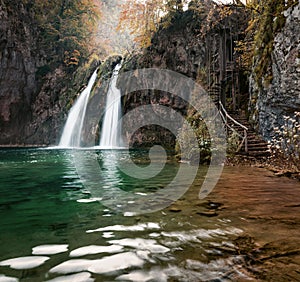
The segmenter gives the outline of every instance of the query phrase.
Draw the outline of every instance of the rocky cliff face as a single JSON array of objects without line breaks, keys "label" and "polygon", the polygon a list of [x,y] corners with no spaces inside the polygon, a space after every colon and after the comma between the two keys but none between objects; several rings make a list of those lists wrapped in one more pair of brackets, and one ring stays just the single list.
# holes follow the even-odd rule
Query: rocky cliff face
[{"label": "rocky cliff face", "polygon": [[[168,69],[179,73],[196,80],[199,70],[205,66],[206,46],[205,39],[200,37],[201,33],[200,31],[202,18],[191,11],[177,13],[169,27],[160,29],[155,35],[152,40],[152,44],[142,53],[126,59],[122,71],[127,71],[146,68]],[[155,90],[137,91],[133,93],[128,93],[125,85],[123,85],[122,92],[126,94],[123,100],[124,115],[125,114],[143,105],[160,105],[169,107],[183,115],[187,115],[188,103],[174,94]],[[131,137],[130,144],[134,147],[149,147],[160,143],[166,147],[175,148],[175,136],[168,130],[156,125],[149,125],[141,128]],[[134,127],[135,120],[129,121],[123,126],[129,129]],[[153,108],[153,116],[157,114]],[[139,120],[146,119],[142,115]],[[178,129],[182,125],[178,124]],[[128,132],[124,132],[125,137]]]},{"label": "rocky cliff face", "polygon": [[11,5],[7,5],[7,1],[1,0],[0,5],[0,18],[1,22],[0,29],[0,117],[0,126],[1,130],[0,143],[17,143],[22,142],[25,134],[25,130],[24,126],[31,120],[31,104],[35,97],[37,89],[37,83],[35,74],[37,65],[36,50],[35,40],[36,32],[31,25],[31,13],[27,11],[23,5],[16,1],[16,5],[13,9]]},{"label": "rocky cliff face", "polygon": [[250,80],[250,102],[251,120],[256,125],[258,130],[266,140],[270,140],[274,135],[274,128],[280,128],[284,123],[284,116],[294,116],[294,111],[300,111],[300,4],[290,8],[284,12],[286,19],[286,23],[282,30],[276,36],[274,42],[274,48],[272,54],[272,72],[273,78],[270,85],[259,87],[252,76]]},{"label": "rocky cliff face", "polygon": [[[91,69],[81,68],[76,68],[73,73],[68,72],[63,66],[58,64],[56,68],[46,74],[42,72],[47,65],[46,59],[47,55],[38,45],[38,39],[39,31],[38,26],[35,20],[35,16],[30,6],[21,1],[0,0],[0,116],[0,145],[27,145],[31,144],[42,145],[57,144],[71,101],[82,86],[86,82],[92,71]],[[96,63],[94,62],[91,67],[95,69]]]}]

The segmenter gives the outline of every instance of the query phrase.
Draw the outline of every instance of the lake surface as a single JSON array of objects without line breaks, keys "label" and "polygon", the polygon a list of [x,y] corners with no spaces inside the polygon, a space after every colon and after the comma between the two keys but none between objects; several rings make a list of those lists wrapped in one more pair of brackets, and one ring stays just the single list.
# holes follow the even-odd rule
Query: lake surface
[{"label": "lake surface", "polygon": [[[153,194],[163,195],[164,187],[170,183],[178,171],[180,165],[170,158],[160,174],[147,180],[136,179],[119,170],[115,163],[122,162],[126,164],[128,157],[123,150],[113,151],[83,151],[79,153],[93,158],[99,165],[97,175],[93,178],[101,191],[95,191],[95,187],[86,182],[87,178],[82,176],[89,167],[84,161],[78,169],[78,153],[70,150],[18,149],[0,149],[0,281],[249,281],[255,281],[253,273],[247,266],[244,255],[237,251],[236,239],[248,233],[257,240],[257,246],[262,246],[268,242],[286,239],[288,235],[293,241],[299,234],[300,189],[299,182],[284,178],[276,178],[268,171],[257,168],[242,168],[226,167],[217,186],[205,200],[198,200],[198,193],[208,168],[200,167],[196,179],[190,189],[174,203],[152,213],[127,213],[123,203],[111,190],[117,188],[128,193],[142,197]],[[149,164],[149,158],[145,152],[134,151],[131,156],[141,168]],[[161,200],[153,199],[153,207],[165,202],[162,195]],[[128,206],[135,205],[135,201],[126,199]],[[158,156],[152,161],[159,164],[162,159]],[[86,170],[80,171],[81,179],[77,173],[83,166]],[[276,233],[272,232],[276,223]]]}]

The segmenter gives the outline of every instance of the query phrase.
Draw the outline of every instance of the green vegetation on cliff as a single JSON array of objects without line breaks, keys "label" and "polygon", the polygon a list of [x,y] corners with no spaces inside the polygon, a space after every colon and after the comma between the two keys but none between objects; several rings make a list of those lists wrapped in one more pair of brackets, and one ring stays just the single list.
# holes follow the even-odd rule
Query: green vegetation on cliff
[{"label": "green vegetation on cliff", "polygon": [[97,20],[100,16],[100,5],[98,1],[76,0],[71,1],[65,0],[55,0],[51,1],[33,0],[22,0],[26,8],[31,11],[36,22],[39,32],[39,48],[43,51],[46,56],[47,64],[40,69],[40,74],[44,74],[48,69],[49,71],[58,65],[63,64],[71,70],[73,66],[81,65],[90,54],[93,48],[93,34],[97,24]]},{"label": "green vegetation on cliff", "polygon": [[285,23],[285,18],[283,12],[292,6],[298,3],[298,0],[265,0],[263,1],[253,0],[249,2],[248,8],[253,12],[246,31],[248,34],[248,38],[252,38],[251,43],[250,55],[248,57],[248,61],[254,59],[254,72],[256,81],[259,86],[270,83],[272,79],[271,56],[274,46],[274,39],[276,34],[281,30]]}]

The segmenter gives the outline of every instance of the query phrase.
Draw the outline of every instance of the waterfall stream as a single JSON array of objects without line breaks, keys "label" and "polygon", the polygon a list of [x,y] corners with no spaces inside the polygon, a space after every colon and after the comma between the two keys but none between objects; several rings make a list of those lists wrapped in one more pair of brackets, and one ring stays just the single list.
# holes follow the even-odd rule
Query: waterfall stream
[{"label": "waterfall stream", "polygon": [[86,88],[82,92],[71,109],[68,115],[67,121],[64,127],[64,129],[59,143],[59,147],[63,148],[76,147],[80,147],[81,139],[81,134],[87,106],[90,94],[91,91],[97,77],[97,69],[91,77]]},{"label": "waterfall stream", "polygon": [[100,145],[100,149],[114,149],[122,147],[121,126],[121,122],[119,125],[118,122],[121,116],[121,94],[120,90],[116,87],[119,71],[121,67],[121,64],[118,64],[115,68],[111,79],[109,89],[107,94],[107,98],[104,118],[103,121],[101,134]]},{"label": "waterfall stream", "polygon": [[[107,94],[107,98],[101,133],[100,145],[99,149],[114,149],[122,147],[121,127],[118,123],[121,116],[121,93],[116,85],[121,64],[118,64],[114,69]],[[82,128],[86,114],[86,110],[90,94],[93,86],[97,77],[97,69],[89,80],[88,85],[82,92],[71,109],[68,116],[59,144],[59,148],[76,148],[81,146]]]}]

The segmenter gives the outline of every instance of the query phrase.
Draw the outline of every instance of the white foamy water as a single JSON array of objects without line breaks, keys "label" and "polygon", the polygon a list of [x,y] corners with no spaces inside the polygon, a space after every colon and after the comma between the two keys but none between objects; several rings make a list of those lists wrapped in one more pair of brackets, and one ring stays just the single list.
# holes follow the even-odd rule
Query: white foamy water
[{"label": "white foamy water", "polygon": [[[244,258],[237,256],[232,256],[207,260],[209,256],[223,256],[220,250],[224,246],[235,249],[233,243],[227,240],[228,236],[241,234],[242,230],[232,227],[208,229],[197,229],[177,231],[161,231],[162,227],[157,223],[150,222],[134,225],[114,225],[92,230],[87,233],[104,232],[99,238],[108,238],[114,236],[113,232],[117,232],[118,239],[104,240],[104,245],[87,245],[71,250],[68,256],[64,255],[64,259],[60,263],[53,267],[53,262],[50,261],[51,268],[47,274],[51,282],[66,282],[70,281],[83,282],[90,282],[95,281],[94,274],[114,279],[113,281],[134,281],[138,282],[149,281],[166,282],[173,279],[177,281],[210,281],[214,280],[227,281],[227,273],[231,272],[230,277],[248,279],[247,273],[242,267]],[[13,269],[22,270],[31,269],[43,265],[50,257],[32,256],[12,259],[0,262],[0,266],[9,266]],[[69,244],[59,245],[42,245],[32,248],[32,254],[58,254],[69,250]],[[190,255],[184,256],[179,265],[175,258],[175,254],[183,252],[184,248],[190,248],[202,255],[200,260],[192,259]],[[1,275],[0,282],[19,281],[12,277]],[[85,256],[95,256],[95,259],[85,258]],[[134,233],[138,231],[139,237],[135,237]],[[97,234],[92,234],[91,236],[97,236]]]},{"label": "white foamy water", "polygon": [[121,93],[117,86],[117,82],[119,71],[122,65],[118,64],[115,68],[111,80],[109,88],[107,95],[107,98],[104,118],[102,126],[100,144],[100,149],[117,149],[122,147],[121,124],[118,124],[121,117]]},{"label": "white foamy water", "polygon": [[93,203],[99,201],[103,200],[101,199],[103,198],[90,198],[88,199],[80,199],[76,201],[79,203]]},{"label": "white foamy water", "polygon": [[124,238],[126,239],[116,240],[112,240],[108,243],[115,244],[123,246],[126,246],[142,250],[147,250],[151,252],[152,253],[165,253],[170,251],[170,249],[157,243],[157,241],[151,239],[133,238],[134,239],[128,238]]},{"label": "white foamy water", "polygon": [[63,132],[58,146],[62,148],[80,147],[81,139],[81,134],[87,106],[90,94],[93,86],[97,77],[97,69],[91,77],[86,88],[82,92],[69,112],[67,120],[63,130]]},{"label": "white foamy water", "polygon": [[142,231],[152,229],[160,229],[160,228],[159,224],[155,223],[146,223],[144,224],[140,224],[131,226],[117,225],[104,227],[93,230],[88,230],[85,232],[90,233],[96,232],[113,231]]},{"label": "white foamy water", "polygon": [[155,269],[148,272],[146,271],[132,271],[131,273],[122,275],[116,278],[115,280],[119,281],[123,281],[142,282],[152,281],[159,282],[167,282],[168,280],[168,276],[159,269],[157,268],[153,268]]}]

